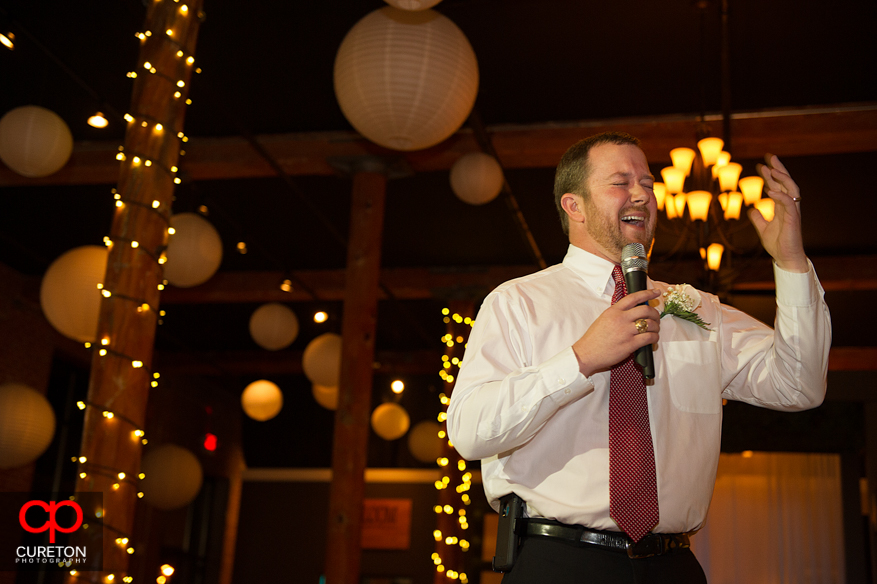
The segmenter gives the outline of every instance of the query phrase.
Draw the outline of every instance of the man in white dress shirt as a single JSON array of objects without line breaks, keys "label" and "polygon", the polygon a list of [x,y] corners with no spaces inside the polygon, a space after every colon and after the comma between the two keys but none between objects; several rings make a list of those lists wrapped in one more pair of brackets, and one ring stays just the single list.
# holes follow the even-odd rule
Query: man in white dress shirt
[{"label": "man in white dress shirt", "polygon": [[[776,217],[769,223],[754,209],[749,216],[775,266],[777,313],[774,329],[721,302],[712,294],[691,292],[701,300],[694,310],[709,328],[672,316],[658,317],[669,285],[649,280],[647,290],[632,293],[611,305],[615,284],[612,274],[626,244],[640,243],[650,250],[658,214],[651,173],[637,139],[623,133],[607,133],[585,139],[569,149],[559,164],[555,181],[555,199],[570,246],[562,263],[501,285],[485,298],[470,336],[447,415],[450,440],[465,459],[481,459],[483,483],[488,500],[498,510],[500,498],[514,492],[526,502],[526,521],[517,529],[522,539],[516,562],[503,581],[514,584],[540,582],[706,582],[703,571],[688,548],[688,534],[699,529],[706,519],[719,457],[723,398],[779,410],[802,410],[819,406],[824,398],[831,327],[822,289],[802,246],[799,189],[774,155],[760,169],[768,196],[776,202]],[[610,369],[647,344],[653,346],[656,377],[646,385],[649,421],[654,451],[659,520],[640,544],[634,544],[610,516],[608,412]]]}]

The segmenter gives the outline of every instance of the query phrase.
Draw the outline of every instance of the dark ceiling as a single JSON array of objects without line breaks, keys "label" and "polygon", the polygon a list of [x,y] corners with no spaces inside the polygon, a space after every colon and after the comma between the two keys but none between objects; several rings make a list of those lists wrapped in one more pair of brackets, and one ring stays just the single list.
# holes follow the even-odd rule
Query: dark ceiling
[{"label": "dark ceiling", "polygon": [[[444,0],[435,8],[462,28],[478,57],[480,84],[475,109],[488,138],[510,127],[553,128],[584,122],[579,137],[588,135],[587,125],[657,121],[721,112],[721,23],[719,2],[579,2],[561,0]],[[194,152],[201,139],[353,131],[334,98],[332,79],[334,55],[346,32],[363,16],[386,5],[379,0],[324,2],[207,0],[195,56],[203,72],[193,79],[185,125]],[[805,118],[809,112],[862,111],[874,132],[877,106],[877,4],[871,0],[831,3],[791,0],[728,0],[731,112],[783,111]],[[103,131],[88,127],[85,119],[97,110],[120,115],[127,111],[132,87],[126,73],[136,67],[145,7],[134,0],[88,4],[42,0],[1,0],[0,22],[18,35],[15,51],[0,50],[0,114],[27,103],[47,107],[66,119],[80,150],[123,141],[124,124],[115,116]],[[200,178],[182,160],[174,212],[196,211],[203,205],[224,243],[222,275],[344,270],[347,248],[330,231],[347,234],[351,180],[321,171],[296,173],[288,182],[274,176]],[[261,301],[249,293],[221,302],[171,289],[163,300],[167,313],[156,340],[156,363],[170,372],[170,388],[194,384],[236,395],[248,381],[268,376],[283,387],[288,404],[278,419],[260,424],[244,420],[244,437],[288,441],[291,427],[331,426],[331,413],[314,404],[297,360],[309,340],[323,331],[340,331],[342,303],[333,295],[296,296],[291,304],[303,327],[290,349],[269,357],[250,339],[246,322]],[[426,269],[432,274],[479,273],[489,269],[533,270],[538,265],[504,196],[483,206],[469,206],[452,195],[446,168],[420,170],[388,182],[382,258],[385,270]],[[877,141],[844,148],[844,135],[833,136],[832,147],[801,149],[785,138],[760,137],[783,159],[804,192],[805,242],[814,261],[822,258],[833,279],[828,297],[835,321],[835,347],[875,346],[855,325],[855,309],[872,303],[873,287],[842,285],[833,275],[839,256],[877,256],[870,217],[877,216],[877,198],[870,174],[877,165]],[[100,242],[111,226],[111,181],[21,181],[0,167],[3,207],[0,217],[0,262],[37,279],[64,250]],[[458,286],[411,283],[429,289],[429,298],[408,297],[380,302],[375,402],[380,402],[394,373],[407,378],[410,388],[403,400],[415,423],[438,412],[439,365],[425,372],[419,352],[439,355],[444,328],[439,311],[450,298],[466,296],[477,303],[494,282],[467,280]],[[506,181],[547,264],[561,261],[566,248],[550,196],[557,155],[550,163],[506,164]],[[327,446],[320,449],[271,449],[247,453],[250,466],[328,466],[329,433],[302,435]],[[727,300],[770,320],[772,291],[724,283]],[[680,236],[676,227],[662,219],[655,259],[672,278],[681,256],[669,256]],[[399,443],[372,452],[374,464],[410,463]],[[315,309],[329,310],[330,321],[320,326],[308,320]],[[753,174],[757,153],[742,159],[744,175]],[[239,240],[248,243],[246,256],[234,249]],[[667,164],[653,157],[653,173]]]}]

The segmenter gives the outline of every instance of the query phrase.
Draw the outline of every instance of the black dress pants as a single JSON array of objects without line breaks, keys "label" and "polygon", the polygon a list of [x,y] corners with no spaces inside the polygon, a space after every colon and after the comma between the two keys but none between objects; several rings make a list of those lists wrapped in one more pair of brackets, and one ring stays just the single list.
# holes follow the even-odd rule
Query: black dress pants
[{"label": "black dress pants", "polygon": [[623,551],[610,550],[589,544],[578,543],[538,536],[530,536],[524,540],[512,571],[503,576],[502,584],[587,584],[591,583],[612,584],[707,584],[706,576],[694,555],[688,548],[653,557],[632,559]]}]

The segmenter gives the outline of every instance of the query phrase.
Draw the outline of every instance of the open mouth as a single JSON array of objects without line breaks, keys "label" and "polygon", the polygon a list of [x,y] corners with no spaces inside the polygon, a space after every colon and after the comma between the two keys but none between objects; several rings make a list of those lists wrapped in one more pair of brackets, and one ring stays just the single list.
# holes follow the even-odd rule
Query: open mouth
[{"label": "open mouth", "polygon": [[645,217],[638,215],[625,215],[621,217],[621,221],[626,224],[631,225],[638,227],[645,227]]}]

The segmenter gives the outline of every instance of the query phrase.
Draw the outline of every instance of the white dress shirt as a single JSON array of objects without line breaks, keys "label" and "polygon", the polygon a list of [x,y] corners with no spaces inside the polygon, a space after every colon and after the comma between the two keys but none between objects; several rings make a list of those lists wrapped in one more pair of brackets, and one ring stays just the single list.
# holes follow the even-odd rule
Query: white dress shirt
[{"label": "white dress shirt", "polygon": [[[503,284],[489,294],[478,312],[448,409],[447,425],[451,442],[466,460],[482,459],[482,479],[487,498],[496,510],[499,497],[514,491],[527,502],[527,515],[605,530],[620,530],[609,515],[608,397],[610,372],[604,371],[585,378],[571,346],[612,302],[614,264],[571,245],[562,263]],[[723,398],[779,410],[801,410],[818,406],[824,398],[831,332],[830,318],[821,287],[812,268],[805,274],[791,273],[775,268],[778,310],[774,329],[731,307],[720,304],[718,297],[701,292],[702,304],[696,310],[712,331],[671,315],[661,319],[660,341],[654,346],[655,384],[647,386],[649,413],[655,453],[660,520],[654,532],[677,533],[698,530],[706,519],[719,459]],[[648,286],[666,291],[667,284],[650,280]],[[653,301],[660,312],[662,299]]]}]

